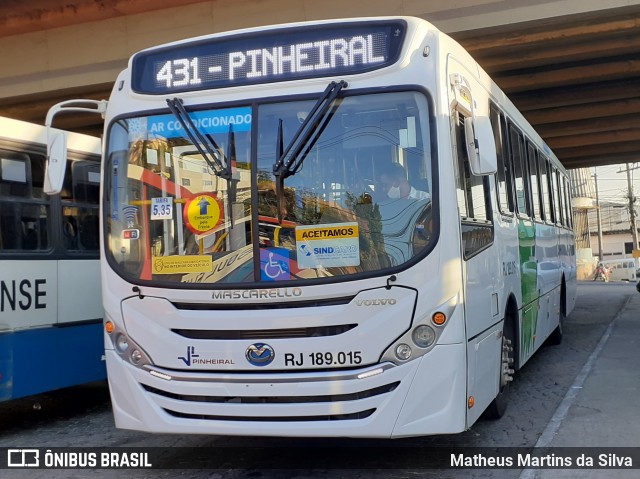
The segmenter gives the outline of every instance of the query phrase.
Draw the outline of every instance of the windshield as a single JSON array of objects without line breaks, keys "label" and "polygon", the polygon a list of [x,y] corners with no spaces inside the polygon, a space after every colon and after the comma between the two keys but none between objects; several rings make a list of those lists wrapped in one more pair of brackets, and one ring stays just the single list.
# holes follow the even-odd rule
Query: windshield
[{"label": "windshield", "polygon": [[[205,152],[184,129],[185,122],[170,114],[121,119],[112,124],[108,135],[105,216],[108,259],[117,272],[133,282],[149,281],[161,286],[264,283],[318,280],[339,277],[348,279],[376,274],[404,264],[428,248],[433,238],[432,201],[433,182],[428,103],[423,95],[412,91],[351,96],[334,100],[322,122],[312,124],[313,134],[294,159],[279,188],[275,173],[282,150],[287,148],[316,103],[315,99],[222,109],[188,111],[189,118],[208,147]],[[219,165],[228,167],[221,175]]]}]

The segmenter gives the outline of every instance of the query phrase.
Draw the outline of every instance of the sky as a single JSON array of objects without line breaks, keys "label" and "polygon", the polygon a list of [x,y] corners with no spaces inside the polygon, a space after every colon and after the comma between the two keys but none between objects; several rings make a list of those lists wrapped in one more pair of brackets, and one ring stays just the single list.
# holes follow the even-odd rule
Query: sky
[{"label": "sky", "polygon": [[[598,189],[600,201],[608,201],[628,204],[628,187],[626,170],[626,164],[602,166],[595,168],[591,168],[592,174],[597,171],[598,179]],[[635,197],[640,197],[640,162],[629,164],[631,168],[637,168],[631,171],[632,185]]]}]

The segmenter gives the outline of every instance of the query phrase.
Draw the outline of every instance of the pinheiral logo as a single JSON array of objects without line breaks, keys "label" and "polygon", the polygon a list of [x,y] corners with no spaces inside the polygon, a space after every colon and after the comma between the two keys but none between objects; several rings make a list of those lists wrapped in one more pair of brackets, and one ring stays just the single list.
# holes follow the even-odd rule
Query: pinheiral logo
[{"label": "pinheiral logo", "polygon": [[248,347],[245,354],[246,358],[252,365],[257,366],[265,366],[269,364],[274,360],[275,356],[275,352],[273,348],[267,344],[263,343],[254,343]]}]

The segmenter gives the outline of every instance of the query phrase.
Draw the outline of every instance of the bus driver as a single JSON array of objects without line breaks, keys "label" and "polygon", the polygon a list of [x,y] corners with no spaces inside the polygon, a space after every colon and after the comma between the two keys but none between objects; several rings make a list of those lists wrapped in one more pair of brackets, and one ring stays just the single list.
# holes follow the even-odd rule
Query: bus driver
[{"label": "bus driver", "polygon": [[423,199],[430,200],[431,198],[430,194],[424,191],[418,190],[409,184],[404,167],[398,163],[391,163],[386,165],[380,177],[382,187],[384,191],[390,199],[398,199],[402,198],[419,200]]}]

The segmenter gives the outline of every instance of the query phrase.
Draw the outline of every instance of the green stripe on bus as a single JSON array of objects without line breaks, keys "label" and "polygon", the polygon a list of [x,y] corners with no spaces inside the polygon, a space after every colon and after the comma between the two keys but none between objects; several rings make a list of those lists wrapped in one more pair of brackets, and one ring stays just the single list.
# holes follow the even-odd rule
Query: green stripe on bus
[{"label": "green stripe on bus", "polygon": [[518,223],[519,251],[520,260],[521,282],[522,302],[523,306],[522,317],[522,322],[520,330],[520,345],[521,357],[528,357],[533,351],[533,347],[537,322],[538,300],[536,248],[536,230],[535,223],[529,220],[524,220],[520,219]]}]

